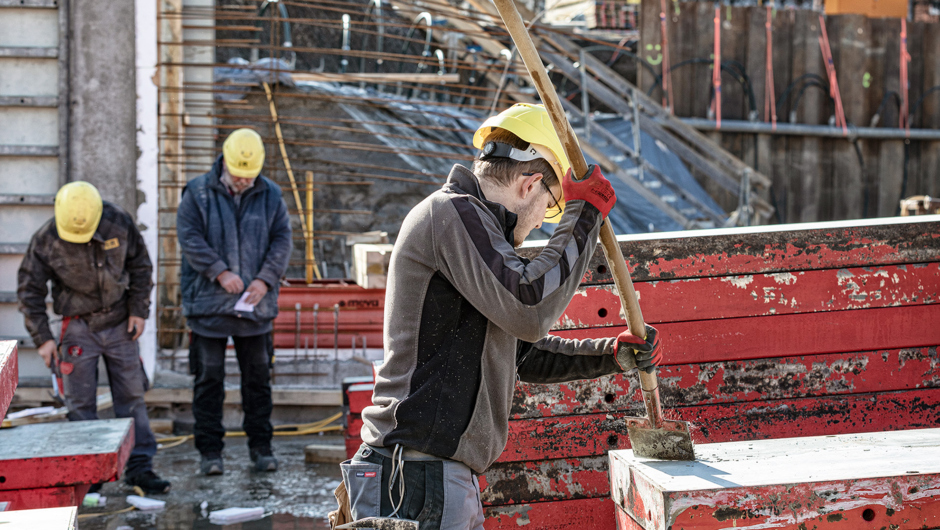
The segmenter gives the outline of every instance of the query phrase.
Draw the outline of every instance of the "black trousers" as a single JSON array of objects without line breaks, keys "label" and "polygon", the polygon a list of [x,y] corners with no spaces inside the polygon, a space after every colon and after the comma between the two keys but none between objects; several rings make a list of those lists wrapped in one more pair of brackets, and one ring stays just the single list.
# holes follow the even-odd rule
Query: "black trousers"
[{"label": "black trousers", "polygon": [[[226,339],[201,336],[193,332],[190,346],[190,370],[195,376],[192,411],[195,419],[194,434],[196,447],[202,455],[220,454],[224,446],[223,437],[225,433],[222,423],[223,413]],[[232,337],[241,374],[241,396],[244,415],[243,428],[247,435],[249,449],[269,449],[273,433],[273,428],[270,419],[273,406],[270,379],[270,365],[273,353],[273,343],[271,332],[260,335],[247,337]]]}]

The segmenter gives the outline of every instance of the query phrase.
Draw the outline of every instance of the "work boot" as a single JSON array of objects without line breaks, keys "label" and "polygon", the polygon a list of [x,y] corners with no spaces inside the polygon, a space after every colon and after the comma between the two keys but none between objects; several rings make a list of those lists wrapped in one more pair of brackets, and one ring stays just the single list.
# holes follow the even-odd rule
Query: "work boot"
[{"label": "work boot", "polygon": [[162,479],[151,470],[150,470],[131,476],[125,477],[125,483],[131,486],[139,486],[146,494],[160,494],[169,492],[171,485],[169,481]]},{"label": "work boot", "polygon": [[278,465],[278,461],[273,455],[270,446],[266,448],[256,449],[250,449],[250,457],[254,465],[255,471],[266,472],[272,472],[277,470]]},{"label": "work boot", "polygon": [[200,470],[203,474],[208,476],[215,475],[222,475],[224,472],[223,460],[222,459],[221,454],[216,453],[204,455],[201,457]]}]

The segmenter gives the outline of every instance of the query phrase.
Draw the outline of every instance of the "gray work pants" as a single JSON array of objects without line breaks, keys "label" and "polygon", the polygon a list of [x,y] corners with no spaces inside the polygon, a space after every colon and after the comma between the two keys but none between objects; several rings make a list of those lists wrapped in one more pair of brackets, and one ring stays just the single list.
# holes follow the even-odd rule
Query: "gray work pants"
[{"label": "gray work pants", "polygon": [[81,318],[72,318],[69,323],[61,340],[62,345],[59,357],[59,371],[62,375],[69,421],[97,420],[96,392],[98,381],[98,359],[103,356],[109,379],[115,416],[119,418],[134,418],[135,445],[127,462],[125,472],[127,476],[133,476],[152,469],[152,459],[156,451],[156,440],[150,428],[144,397],[148,383],[139,355],[136,341],[131,340],[132,334],[127,332],[127,322],[98,332],[91,332]]},{"label": "gray work pants", "polygon": [[394,511],[394,507],[400,505],[398,516],[407,519],[418,520],[421,530],[483,530],[484,517],[480,496],[479,484],[471,469],[460,462],[406,450],[404,454],[404,492],[396,478],[390,493],[389,484],[392,468],[391,448],[374,448],[363,443],[359,450],[352,459],[341,464],[343,479],[347,489],[352,516],[357,520],[367,517],[388,516]]}]

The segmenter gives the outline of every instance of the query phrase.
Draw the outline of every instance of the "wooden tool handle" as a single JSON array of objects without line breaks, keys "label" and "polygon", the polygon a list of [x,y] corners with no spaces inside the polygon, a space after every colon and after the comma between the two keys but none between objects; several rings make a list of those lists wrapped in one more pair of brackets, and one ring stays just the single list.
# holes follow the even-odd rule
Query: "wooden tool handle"
[{"label": "wooden tool handle", "polygon": [[[513,0],[494,0],[497,9],[537,89],[549,115],[554,129],[566,153],[574,176],[579,177],[586,174],[588,167],[573,130],[567,119],[562,106],[534,44],[516,7]],[[600,240],[627,318],[629,329],[637,336],[645,338],[645,325],[634,287],[618,242],[609,221],[601,226]],[[658,396],[658,381],[654,370],[651,374],[639,370],[641,387],[651,423],[655,426],[661,425],[661,408]]]}]

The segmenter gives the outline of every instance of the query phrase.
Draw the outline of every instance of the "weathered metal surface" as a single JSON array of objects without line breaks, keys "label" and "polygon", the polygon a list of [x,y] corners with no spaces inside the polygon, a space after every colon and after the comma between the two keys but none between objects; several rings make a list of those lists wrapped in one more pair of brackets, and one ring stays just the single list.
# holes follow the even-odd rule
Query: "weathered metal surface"
[{"label": "weathered metal surface", "polygon": [[18,359],[16,341],[0,341],[0,420],[5,417],[8,408],[13,398],[18,381]]},{"label": "weathered metal surface", "polygon": [[606,454],[584,458],[558,459],[537,461],[497,463],[478,477],[481,489],[481,500],[485,506],[552,501],[571,499],[604,497],[608,495],[610,486],[607,474],[608,460]]},{"label": "weathered metal surface", "polygon": [[[719,319],[932,304],[940,301],[940,263],[919,264],[878,267],[831,269],[750,275],[722,276],[665,281],[637,282],[635,287],[643,306],[643,314],[647,323]],[[625,320],[621,313],[620,301],[612,285],[581,287],[572,299],[554,330],[622,325]]]},{"label": "weathered metal surface", "polygon": [[[940,388],[940,353],[936,347],[819,355],[661,366],[658,370],[663,405],[668,409],[680,406],[746,402],[756,400],[785,400],[816,396],[833,396],[874,392],[886,392],[924,388]],[[634,376],[615,375],[593,380],[585,380],[555,385],[517,384],[512,409],[512,419],[575,415],[617,411],[638,415],[643,409],[637,397],[638,385]]]},{"label": "weathered metal surface", "polygon": [[[656,326],[663,338],[666,362],[682,364],[782,357],[798,354],[817,354],[900,348],[913,348],[928,345],[940,345],[940,326],[929,324],[940,321],[940,303],[930,305],[800,314],[767,316],[732,319],[661,323]],[[626,326],[558,331],[557,335],[568,338],[616,337]]]},{"label": "weathered metal surface", "polygon": [[623,419],[627,426],[629,440],[635,454],[648,458],[653,458],[661,460],[695,460],[694,449],[691,438],[690,427],[687,422],[668,420],[662,420],[661,425],[655,426],[649,418],[628,417]]},{"label": "weathered metal surface", "polygon": [[612,494],[613,501],[645,530],[742,528],[762,529],[803,528],[814,522],[818,528],[880,528],[909,529],[934,528],[940,525],[940,429],[801,438],[699,445],[697,462],[660,462],[636,457],[630,450],[610,453]]},{"label": "weathered metal surface", "polygon": [[521,527],[543,530],[556,530],[572,528],[583,529],[615,529],[615,505],[609,497],[528,504],[517,504],[486,508],[484,511],[486,518],[484,525],[485,530],[517,530]]},{"label": "weathered metal surface", "polygon": [[132,419],[113,419],[106,420],[26,425],[9,429],[0,430],[0,500],[4,499],[5,491],[69,486],[111,481],[119,478],[134,444]]},{"label": "weathered metal surface", "polygon": [[[678,407],[665,412],[668,418],[692,422],[692,438],[695,443],[705,443],[754,439],[762,439],[924,428],[940,425],[940,392],[933,388],[895,392],[869,393],[781,400],[767,400]],[[630,415],[622,412],[611,413],[519,420],[510,422],[508,443],[498,462],[509,462],[593,456],[615,449],[630,448],[624,418]]]}]

